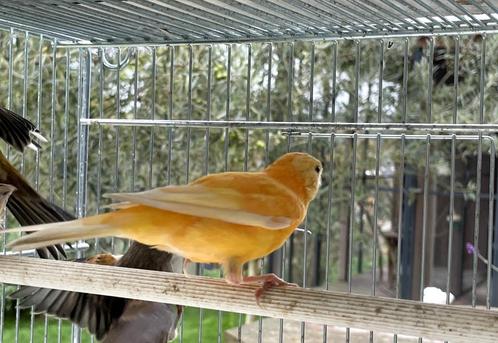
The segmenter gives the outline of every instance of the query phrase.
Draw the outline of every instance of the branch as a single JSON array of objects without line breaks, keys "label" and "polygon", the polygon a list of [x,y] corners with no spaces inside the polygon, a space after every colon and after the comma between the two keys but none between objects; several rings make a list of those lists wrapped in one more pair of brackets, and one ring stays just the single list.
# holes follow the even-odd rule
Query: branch
[{"label": "branch", "polygon": [[429,304],[406,300],[376,297],[294,287],[273,289],[267,292],[261,300],[261,308],[256,304],[254,292],[256,288],[248,285],[238,286],[228,285],[224,280],[195,276],[191,277],[170,273],[68,262],[9,256],[0,256],[0,282],[58,289],[159,302],[172,303],[196,307],[258,315],[326,325],[333,325],[409,335],[456,342],[472,342],[489,343],[498,341],[498,311],[475,309],[450,305]]}]

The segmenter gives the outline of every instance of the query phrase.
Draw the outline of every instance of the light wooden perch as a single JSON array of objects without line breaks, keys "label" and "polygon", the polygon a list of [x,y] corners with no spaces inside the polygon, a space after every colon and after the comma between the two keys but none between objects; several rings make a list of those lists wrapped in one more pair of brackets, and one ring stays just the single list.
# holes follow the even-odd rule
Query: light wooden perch
[{"label": "light wooden perch", "polygon": [[456,342],[472,342],[489,343],[498,341],[498,311],[474,309],[465,307],[428,304],[411,301],[299,288],[279,288],[268,291],[262,298],[260,308],[256,303],[254,294],[255,286],[231,286],[221,280],[204,277],[187,277],[177,274],[116,267],[8,256],[0,256],[0,282],[51,288],[168,303],[272,317],[330,325],[367,329]]}]

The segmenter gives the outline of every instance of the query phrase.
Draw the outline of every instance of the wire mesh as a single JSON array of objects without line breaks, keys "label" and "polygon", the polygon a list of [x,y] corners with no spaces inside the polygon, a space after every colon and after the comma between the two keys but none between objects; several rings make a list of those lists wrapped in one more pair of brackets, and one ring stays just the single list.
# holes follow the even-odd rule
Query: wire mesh
[{"label": "wire mesh", "polygon": [[[301,285],[373,295],[423,300],[430,286],[441,289],[436,301],[489,308],[496,305],[498,288],[492,263],[484,263],[477,252],[469,256],[464,249],[468,242],[489,262],[494,261],[495,204],[494,200],[496,109],[496,56],[497,36],[480,34],[429,38],[425,36],[346,41],[340,39],[322,42],[306,41],[240,44],[170,45],[147,47],[66,47],[57,40],[13,30],[2,33],[1,76],[9,82],[1,85],[1,103],[38,123],[42,132],[50,135],[50,147],[37,154],[27,152],[22,156],[2,148],[40,192],[80,216],[102,212],[106,204],[101,195],[109,191],[136,191],[167,184],[183,184],[207,173],[259,169],[286,151],[307,151],[320,158],[324,165],[323,187],[312,204],[301,232],[296,232],[280,251],[247,267],[252,273],[273,272]],[[277,341],[281,342],[382,341],[407,342],[418,339],[350,328],[324,327],[197,309],[186,309],[178,342],[232,342]],[[28,316],[28,311],[17,312],[5,297],[12,286],[2,285],[0,338],[1,342],[89,342],[92,338],[77,327],[46,317]],[[403,31],[415,22],[424,28],[432,25],[416,17],[394,22],[400,1],[393,6],[378,25]],[[102,251],[123,252],[130,242],[119,239],[98,239],[76,256]],[[443,9],[462,10],[461,20],[476,27],[481,19],[472,17],[457,5],[438,1]],[[354,16],[371,12],[378,2],[368,2],[347,13]],[[200,274],[219,277],[221,270],[206,264],[195,269]],[[320,6],[340,9],[342,5],[316,1]],[[288,20],[298,20],[297,13],[283,11]],[[277,2],[254,2],[260,10]],[[453,28],[458,24],[446,18],[446,26]],[[489,6],[490,2],[471,2],[476,6]],[[85,10],[103,5],[93,1]],[[307,18],[314,22],[318,19],[305,12]],[[16,225],[9,216],[8,226]]]},{"label": "wire mesh", "polygon": [[201,42],[206,43],[281,40],[368,37],[390,35],[406,35],[459,33],[482,31],[496,32],[498,23],[498,4],[495,0],[475,1],[436,1],[420,0],[386,1],[373,0],[361,2],[347,1],[332,3],[328,1],[316,0],[311,1],[295,0],[280,1],[268,0],[238,1],[234,0],[216,1],[160,1],[144,0],[124,1],[114,0],[105,2],[92,0],[75,2],[63,0],[46,0],[34,2],[23,0],[16,0],[3,4],[0,20],[5,26],[11,26],[21,30],[27,30],[59,39],[62,44],[152,44]]}]

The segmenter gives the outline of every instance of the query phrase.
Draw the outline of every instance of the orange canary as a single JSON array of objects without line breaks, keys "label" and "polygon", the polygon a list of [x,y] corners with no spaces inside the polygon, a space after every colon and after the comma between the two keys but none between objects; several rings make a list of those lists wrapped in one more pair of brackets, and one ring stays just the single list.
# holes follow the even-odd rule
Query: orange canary
[{"label": "orange canary", "polygon": [[286,153],[261,172],[229,172],[207,175],[183,186],[168,186],[142,192],[109,194],[104,196],[122,202],[112,205],[116,211],[67,222],[23,227],[23,231],[38,231],[13,241],[8,245],[15,250],[35,248],[75,240],[114,236],[131,239],[184,257],[188,261],[203,263],[217,263],[224,267],[226,281],[233,284],[248,283],[262,284],[261,291],[270,287],[288,284],[273,274],[243,277],[242,268],[246,262],[265,256],[279,248],[305,218],[308,206],[320,187],[322,163],[307,153]]}]

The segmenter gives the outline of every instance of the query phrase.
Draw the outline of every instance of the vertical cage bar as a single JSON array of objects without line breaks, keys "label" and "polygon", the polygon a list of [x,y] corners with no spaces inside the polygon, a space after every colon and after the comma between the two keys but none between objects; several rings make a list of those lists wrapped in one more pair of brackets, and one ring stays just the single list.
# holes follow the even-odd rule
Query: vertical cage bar
[{"label": "vertical cage bar", "polygon": [[[50,150],[50,157],[49,188],[49,198],[51,202],[54,202],[54,182],[55,146],[55,121],[56,103],[57,77],[57,42],[55,39],[52,43],[52,66],[51,64],[52,72],[51,107],[51,115],[50,138],[51,145]],[[43,64],[42,51],[42,38],[40,41],[40,50],[39,67],[40,67],[38,95],[39,99],[39,108],[41,111],[42,99],[42,89],[41,84],[43,72],[42,71]],[[49,319],[47,313],[44,316],[44,343],[48,343],[48,323]]]},{"label": "vertical cage bar", "polygon": [[[231,44],[226,45],[227,51],[227,70],[226,103],[226,112],[225,117],[227,121],[230,120],[231,91],[231,74],[232,70],[231,66],[232,62],[232,48]],[[229,170],[229,162],[228,157],[229,143],[230,133],[229,128],[226,128],[224,138],[225,136],[224,145],[224,170],[225,172]],[[222,311],[218,311],[218,319],[217,338],[217,342],[220,343],[222,342],[222,333],[223,315]],[[223,272],[220,268],[220,277],[223,277]]]},{"label": "vertical cage bar", "polygon": [[[156,47],[152,47],[152,100],[151,98],[152,104],[151,119],[154,120],[156,116],[156,103],[157,81],[157,51]],[[149,136],[149,165],[148,186],[149,190],[153,188],[153,168],[154,154],[155,134],[154,127],[151,126]]]},{"label": "vertical cage bar", "polygon": [[308,120],[313,122],[314,112],[314,83],[315,61],[315,43],[311,43],[310,70],[310,84],[309,97],[310,101],[309,110],[309,116]]},{"label": "vertical cage bar", "polygon": [[[97,174],[96,197],[97,204],[96,207],[97,213],[100,213],[100,202],[102,189],[101,188],[102,164],[103,140],[103,127],[99,124],[98,131],[98,136],[97,159]],[[98,108],[99,118],[104,118],[104,79],[105,75],[104,58],[105,51],[103,48],[99,48],[98,52],[99,68],[99,90],[98,94],[99,100],[99,106]],[[97,238],[95,243],[97,252],[98,250],[99,240]]]},{"label": "vertical cage bar", "polygon": [[[268,59],[267,82],[267,87],[266,92],[267,96],[266,111],[266,121],[271,121],[271,95],[272,67],[273,45],[274,44],[270,43],[266,46],[268,46]],[[269,164],[270,138],[270,131],[265,129],[265,165]],[[263,327],[263,317],[260,316],[258,320],[258,343],[262,343]],[[265,273],[264,272],[264,268],[265,258],[259,258],[259,265],[261,274]]]},{"label": "vertical cage bar", "polygon": [[[329,182],[327,196],[327,207],[326,238],[326,249],[325,272],[325,289],[329,291],[330,283],[330,276],[329,271],[331,263],[330,253],[331,235],[332,216],[333,194],[334,167],[335,136],[335,133],[330,134],[330,144],[329,142],[330,149],[329,178]],[[327,325],[323,325],[323,343],[328,343],[328,329]]]},{"label": "vertical cage bar", "polygon": [[[226,98],[226,105],[225,120],[230,120],[230,115],[231,93],[231,66],[232,48],[230,44],[226,45],[227,51],[227,75]],[[228,160],[229,135],[229,129],[226,127],[224,135],[224,171],[229,171]]]},{"label": "vertical cage bar", "polygon": [[10,110],[12,110],[12,101],[13,96],[12,92],[13,84],[13,49],[14,41],[16,38],[16,34],[13,28],[12,29],[11,27],[9,36],[8,55],[8,98],[7,105]]},{"label": "vertical cage bar", "polygon": [[[28,99],[29,72],[29,60],[30,42],[31,40],[29,32],[25,31],[25,35],[24,50],[23,55],[24,59],[23,64],[23,80],[22,103],[22,115],[25,119],[27,117],[28,105],[27,101]],[[21,158],[21,173],[24,174],[25,172],[25,155],[26,154],[22,153]]]},{"label": "vertical cage bar", "polygon": [[384,65],[384,40],[380,40],[380,45],[379,49],[380,49],[379,76],[379,81],[378,108],[378,115],[377,122],[380,123],[382,122],[383,106],[383,87]]},{"label": "vertical cage bar", "polygon": [[[188,103],[187,120],[191,120],[192,110],[192,83],[193,61],[193,54],[192,45],[188,44],[188,56],[189,61],[188,62],[188,97],[187,99]],[[186,147],[186,157],[185,174],[185,178],[187,183],[189,182],[190,172],[190,155],[191,133],[191,128],[189,127],[187,128]],[[184,337],[184,327],[185,323],[184,318],[182,315],[180,325],[180,334],[179,341],[183,343]]]},{"label": "vertical cage bar", "polygon": [[[189,58],[188,71],[188,104],[187,119],[190,120],[192,119],[192,112],[193,108],[192,101],[192,85],[193,63],[193,48],[191,44],[188,47]],[[187,184],[189,181],[190,159],[191,137],[191,130],[190,126],[187,130],[187,140],[186,145],[187,143],[186,152],[187,157],[186,170],[186,178]]]},{"label": "vertical cage bar", "polygon": [[450,304],[451,278],[451,273],[453,254],[453,249],[454,209],[454,199],[455,177],[455,171],[456,139],[456,135],[452,134],[451,146],[450,185],[450,192],[449,225],[448,250],[447,276],[446,283],[446,304]]},{"label": "vertical cage bar", "polygon": [[433,85],[434,53],[434,38],[432,37],[430,38],[429,51],[429,59],[428,63],[429,67],[429,73],[427,89],[427,111],[428,111],[427,115],[427,119],[429,123],[432,122],[432,102],[433,94],[432,96],[433,89]]},{"label": "vertical cage bar", "polygon": [[[64,106],[64,121],[63,144],[63,173],[62,206],[65,210],[67,207],[67,203],[68,181],[67,175],[68,167],[68,135],[69,113],[69,106],[70,72],[71,74],[70,65],[70,49],[66,50],[65,79]],[[98,189],[100,189],[100,181],[97,185]],[[100,125],[98,130],[101,131]]]},{"label": "vertical cage bar", "polygon": [[[77,157],[78,163],[77,178],[77,215],[79,219],[86,215],[87,197],[87,183],[88,161],[88,146],[89,130],[88,126],[81,124],[81,119],[89,118],[90,108],[91,73],[91,53],[89,49],[80,50],[80,68],[81,76],[79,84],[81,88],[79,105],[78,122],[78,152]],[[74,343],[80,342],[81,338],[81,330],[75,325],[73,325],[75,334],[72,339]],[[78,255],[80,255],[81,251],[78,251]]]},{"label": "vertical cage bar", "polygon": [[[43,35],[40,35],[39,39],[38,54],[38,77],[37,81],[36,114],[36,126],[40,127],[41,120],[42,94],[43,67]],[[35,154],[35,188],[38,192],[40,188],[40,152],[38,149]],[[35,319],[33,311],[31,311],[31,316],[33,317],[31,321],[32,325],[30,329],[30,343],[33,339]],[[44,315],[45,319],[43,336],[43,341],[46,343],[47,341],[47,331],[48,319],[47,315]],[[52,120],[51,127],[51,132],[54,125]]]},{"label": "vertical cage bar", "polygon": [[[103,129],[101,125],[98,125],[98,132],[97,136],[98,140],[97,145],[97,157],[96,200],[96,214],[100,214],[101,200],[101,178],[102,170],[101,172],[102,160],[102,147]],[[103,119],[103,96],[104,80],[102,79],[104,74],[104,67],[103,60],[104,56],[104,51],[102,48],[98,48],[97,50],[98,72],[99,77],[98,96],[98,107],[99,117]],[[94,247],[96,253],[100,252],[100,239],[95,237],[94,242]],[[90,343],[94,343],[95,339],[94,335],[90,335]],[[90,65],[92,65],[91,56],[93,51],[89,49]],[[91,84],[90,83],[89,98],[91,93]],[[89,109],[88,117],[90,117],[90,107]],[[91,103],[90,98],[87,102]],[[87,168],[88,171],[88,165]]]},{"label": "vertical cage bar", "polygon": [[331,116],[330,121],[335,123],[336,119],[336,105],[337,83],[337,48],[338,42],[333,40],[332,45],[332,56],[333,60],[332,69],[332,101]]},{"label": "vertical cage bar", "polygon": [[[396,298],[400,298],[401,294],[400,280],[401,266],[401,251],[402,229],[403,212],[404,188],[405,159],[405,135],[404,132],[401,136],[400,160],[399,175],[399,186],[398,201],[399,205],[398,212],[398,223],[397,232],[398,236],[397,245],[397,256],[396,279]],[[394,335],[394,342],[397,342],[397,335]]]},{"label": "vertical cage bar", "polygon": [[359,104],[359,86],[360,70],[361,50],[360,41],[356,40],[355,43],[355,65],[354,69],[355,77],[355,92],[354,90],[355,98],[353,112],[353,122],[358,122]]},{"label": "vertical cage bar", "polygon": [[[330,286],[330,278],[329,271],[331,263],[330,255],[331,233],[332,209],[333,192],[334,168],[335,133],[332,133],[330,137],[330,156],[329,183],[328,188],[327,211],[326,238],[325,284],[325,289],[328,290]],[[333,60],[332,65],[332,104],[330,121],[335,122],[335,108],[336,88],[337,56],[337,41],[332,41],[332,56]],[[325,324],[323,327],[323,343],[327,343],[328,339],[328,328]]]},{"label": "vertical cage bar", "polygon": [[[207,79],[207,97],[206,102],[207,106],[206,115],[206,120],[211,120],[211,98],[212,76],[212,47],[210,44],[208,47],[208,56]],[[210,132],[209,128],[206,128],[204,138],[204,175],[207,175],[209,172],[209,148]],[[203,324],[204,312],[201,307],[199,310],[199,321],[198,342],[201,343],[203,336]],[[239,325],[238,332],[239,342],[241,339],[241,327],[242,315],[239,318]],[[203,275],[204,270],[202,264],[199,267],[199,274]]]},{"label": "vertical cage bar", "polygon": [[420,301],[423,301],[423,294],[425,283],[425,260],[427,231],[428,215],[428,199],[429,195],[430,173],[430,157],[431,135],[427,135],[426,142],[426,151],[425,160],[424,175],[423,198],[423,207],[422,230],[422,241],[421,264],[421,270],[419,292]]},{"label": "vertical cage bar", "polygon": [[[247,64],[246,85],[246,89],[245,110],[245,114],[246,120],[250,120],[251,89],[251,83],[252,79],[251,75],[252,71],[252,44],[247,44]],[[249,144],[249,131],[247,128],[245,131],[244,158],[244,171],[248,170]],[[242,329],[243,315],[239,313],[239,321],[237,329],[237,342],[242,342]]]},{"label": "vertical cage bar", "polygon": [[[288,71],[287,88],[288,86],[287,95],[287,121],[293,121],[292,96],[293,92],[292,91],[294,80],[294,43],[292,42],[288,44]],[[285,279],[286,273],[286,248],[288,243],[286,242],[282,248],[282,262],[281,260],[282,279]],[[279,332],[278,330],[279,343],[282,343],[284,340],[284,322],[282,318],[279,321]],[[290,151],[291,147],[291,135],[288,135],[287,142],[287,151]],[[289,265],[292,263],[289,257]],[[292,276],[288,273],[290,278]],[[292,235],[290,239],[292,241]]]},{"label": "vertical cage bar", "polygon": [[[57,41],[54,41],[52,48],[52,81],[51,104],[51,121],[50,138],[50,142],[52,142],[50,149],[50,154],[49,187],[49,198],[52,203],[54,200],[54,174],[55,152],[55,148],[54,144],[55,140],[55,120],[56,104],[55,100],[56,96],[56,84],[57,80],[56,75],[57,61],[56,63],[57,53]],[[39,92],[39,96],[41,100],[41,96]],[[42,60],[40,57],[40,64]],[[38,91],[41,92],[41,89]]]},{"label": "vertical cage bar", "polygon": [[[38,67],[37,90],[37,99],[36,122],[36,126],[40,128],[41,124],[42,99],[42,95],[43,67],[43,46],[44,38],[41,34],[39,38],[38,59]],[[40,172],[40,152],[41,151],[37,150],[35,156],[35,179],[34,184],[37,191],[39,190]],[[53,125],[53,121],[52,119],[51,130],[51,137],[52,135]],[[52,84],[56,84],[53,81]]]},{"label": "vertical cage bar", "polygon": [[[8,52],[8,78],[7,101],[7,105],[8,109],[12,109],[12,98],[13,76],[13,46],[15,37],[15,33],[13,28],[11,28],[9,33]],[[3,282],[1,285],[0,312],[0,343],[4,343],[5,312],[5,304],[6,292],[5,285]],[[5,255],[6,253],[6,248],[5,244],[7,236],[6,231],[2,231],[3,242],[2,247],[2,254]],[[10,148],[11,147],[7,146],[6,153],[7,160],[9,158]],[[5,221],[6,217],[0,219]],[[16,300],[16,306],[19,304]]]},{"label": "vertical cage bar", "polygon": [[[303,242],[304,247],[303,252],[303,278],[302,280],[303,284],[303,288],[307,288],[307,266],[308,244],[307,240],[308,226],[308,218],[309,220],[308,213],[304,219]],[[305,343],[306,337],[306,323],[301,321],[301,343]],[[312,152],[312,142],[313,138],[312,133],[309,133],[307,143],[307,151],[310,155]],[[311,83],[310,90],[310,94],[313,92],[312,87],[313,89],[313,83]],[[312,116],[312,111],[310,108],[310,116]],[[312,70],[314,67],[314,63],[312,63]],[[312,103],[310,103],[310,107],[313,107]],[[314,49],[314,43],[313,45],[313,51]],[[311,54],[314,56],[314,53]]]},{"label": "vertical cage bar", "polygon": [[[68,131],[69,109],[69,102],[70,68],[70,51],[69,48],[66,52],[65,57],[66,61],[65,66],[65,74],[64,107],[64,113],[63,146],[63,165],[62,196],[62,208],[66,210],[67,204],[67,199],[68,181],[67,177],[68,163]],[[59,318],[57,325],[57,342],[60,343],[62,342],[62,319]],[[100,183],[98,181],[98,186]]]},{"label": "vertical cage bar", "polygon": [[[479,245],[480,219],[481,188],[482,168],[482,133],[479,131],[478,149],[476,175],[476,201],[475,208],[473,245],[478,249]],[[482,35],[480,69],[480,77],[479,84],[480,82],[479,93],[479,122],[481,125],[484,121],[484,94],[485,72],[486,39],[486,35]],[[473,254],[472,300],[472,306],[475,307],[477,303],[477,276],[478,254]]]},{"label": "vertical cage bar", "polygon": [[[211,106],[212,98],[211,100],[212,77],[212,47],[210,44],[208,47],[208,76],[207,85],[208,89],[207,94],[207,99],[206,103],[207,107],[206,116],[206,120],[211,120]],[[205,133],[205,161],[206,161],[204,173],[207,175],[209,172],[209,150],[210,136],[210,132],[209,128],[206,128]]]},{"label": "vertical cage bar", "polygon": [[[356,188],[356,178],[357,146],[358,135],[355,133],[353,134],[352,151],[351,178],[351,191],[350,208],[349,225],[348,232],[349,230],[348,245],[348,292],[351,293],[352,289],[352,269],[353,271],[352,262],[353,239],[355,216]],[[346,328],[346,342],[350,342],[350,328]]]},{"label": "vertical cage bar", "polygon": [[486,62],[486,44],[487,38],[485,34],[482,35],[481,47],[480,70],[480,78],[479,85],[480,83],[479,96],[479,124],[483,124],[485,119],[484,116],[484,102],[485,84],[486,80],[485,76]]},{"label": "vertical cage bar", "polygon": [[[308,119],[310,122],[313,121],[314,113],[314,80],[315,58],[315,44],[314,41],[311,45],[310,68],[310,82],[309,97],[310,101],[309,106],[309,115]],[[303,287],[306,288],[307,286],[307,275],[308,243],[307,236],[308,222],[308,216],[306,216],[304,225],[303,240],[304,247],[303,252],[303,280],[302,278]],[[304,343],[306,338],[306,323],[301,321],[301,342]],[[308,153],[311,153],[312,147],[312,137],[311,132],[308,139]]]},{"label": "vertical cage bar", "polygon": [[[169,82],[169,112],[168,110],[169,115],[169,119],[173,119],[173,105],[174,101],[173,97],[174,85],[174,65],[175,55],[174,46],[169,46],[170,69]],[[168,128],[168,157],[167,164],[168,162],[167,173],[167,184],[169,185],[171,182],[171,171],[172,153],[172,149],[174,132],[172,128]]]},{"label": "vertical cage bar", "polygon": [[[271,114],[271,99],[272,83],[271,85],[272,79],[272,64],[273,48],[273,44],[269,42],[268,47],[268,60],[267,89],[266,94],[267,92],[266,115],[266,120],[270,122],[272,117]],[[270,137],[270,131],[266,129],[265,134],[265,164],[269,164]]]},{"label": "vertical cage bar", "polygon": [[[98,127],[97,164],[97,174],[96,197],[96,213],[99,214],[101,209],[101,196],[102,186],[101,182],[102,170],[102,163],[103,141],[103,128],[100,124]],[[98,101],[98,108],[99,118],[103,119],[104,115],[104,77],[105,73],[104,64],[104,58],[105,50],[99,47],[98,52],[99,80]],[[98,252],[100,251],[100,239],[96,237],[95,242],[95,251]]]},{"label": "vertical cage bar", "polygon": [[[399,196],[398,200],[399,208],[398,207],[397,248],[396,283],[396,298],[400,298],[401,294],[401,280],[400,276],[401,272],[401,252],[402,230],[403,210],[404,188],[405,160],[405,148],[406,138],[403,133],[401,136],[401,143],[400,158],[401,158],[399,170],[400,175],[399,182]],[[407,37],[403,41],[403,66],[402,89],[401,93],[402,101],[402,120],[405,124],[408,120],[407,113],[408,91],[408,51],[409,41]],[[393,339],[393,343],[398,343],[398,335],[394,334]]]},{"label": "vertical cage bar", "polygon": [[[38,67],[37,90],[37,110],[36,123],[37,127],[40,127],[41,119],[42,95],[42,83],[43,75],[42,77],[43,65],[43,43],[44,39],[42,34],[39,36],[38,59]],[[39,191],[40,158],[40,152],[38,149],[35,154],[35,177],[34,184],[36,191]],[[34,313],[35,312],[31,311],[30,326],[30,342],[33,342],[34,336],[34,332],[35,318]],[[45,343],[46,343],[48,318],[45,314],[44,317],[44,331],[43,338]],[[54,124],[52,119],[51,128],[51,137],[53,129]],[[53,142],[53,138],[49,139]]]},{"label": "vertical cage bar", "polygon": [[403,119],[402,117],[403,122],[407,123],[407,115],[408,83],[408,44],[409,42],[407,38],[404,39],[403,60],[403,81],[402,94],[403,104],[402,111]]},{"label": "vertical cage bar", "polygon": [[[421,258],[419,294],[420,302],[423,302],[424,295],[425,279],[426,243],[427,236],[428,208],[427,204],[429,195],[430,171],[430,155],[431,135],[427,135],[426,142],[426,154],[425,158],[424,179],[423,194],[422,235]],[[420,336],[418,342],[421,343],[423,340]]]},{"label": "vertical cage bar", "polygon": [[[378,133],[376,139],[376,156],[375,179],[375,188],[374,211],[374,216],[373,241],[372,264],[372,282],[371,295],[374,296],[376,295],[376,289],[377,267],[377,255],[378,251],[377,247],[378,241],[378,214],[379,192],[380,164],[381,142],[381,135],[382,134]],[[372,330],[370,333],[370,342],[374,342],[374,334]]]},{"label": "vertical cage bar", "polygon": [[489,309],[491,308],[491,281],[492,277],[491,273],[492,269],[493,253],[493,245],[494,239],[493,235],[494,231],[494,220],[495,186],[495,171],[496,149],[494,140],[490,140],[490,179],[489,188],[488,227],[488,231],[487,258],[488,262],[487,267],[487,282],[486,286],[487,290],[486,303],[486,308]]},{"label": "vertical cage bar", "polygon": [[[131,164],[130,192],[135,192],[136,177],[137,150],[136,152],[137,145],[137,127],[133,125],[132,130],[132,141]],[[134,49],[135,57],[133,80],[133,88],[134,92],[133,103],[133,118],[137,120],[138,108],[138,73],[139,53],[139,49]]]},{"label": "vertical cage bar", "polygon": [[[246,92],[246,96],[245,103],[246,101],[245,114],[246,120],[250,120],[250,115],[251,93],[251,83],[252,79],[251,75],[252,71],[252,45],[247,43],[247,71]],[[249,130],[246,130],[245,134],[244,155],[244,171],[248,171],[248,166],[249,144]]]},{"label": "vertical cage bar", "polygon": [[[114,167],[114,179],[113,192],[119,192],[119,185],[120,179],[119,175],[120,169],[119,170],[120,162],[119,156],[120,150],[120,126],[114,128],[115,130],[115,143],[114,152],[115,156]],[[121,114],[121,80],[120,82],[122,59],[121,52],[121,48],[117,47],[117,56],[116,79],[116,94],[115,98],[116,104],[116,118],[120,120]],[[115,237],[111,237],[111,253],[115,254]]]},{"label": "vertical cage bar", "polygon": [[[293,119],[293,103],[292,105],[293,97],[294,71],[294,43],[292,42],[288,44],[289,53],[288,51],[289,57],[289,61],[288,82],[287,87],[288,85],[287,102],[287,120],[291,122]],[[290,150],[291,139],[291,135],[288,135],[288,140],[287,142],[288,146],[288,150]],[[282,339],[283,332],[279,339],[279,343],[282,343]],[[283,320],[281,324],[282,329],[278,329],[281,331],[283,330]]]},{"label": "vertical cage bar", "polygon": [[[22,117],[26,117],[27,113],[27,97],[29,78],[28,68],[29,58],[28,60],[29,52],[29,45],[30,37],[29,32],[26,31],[24,36],[25,40],[24,42],[23,59],[23,79],[22,102]],[[16,306],[15,329],[15,342],[18,343],[19,342],[20,328],[20,315],[19,300],[16,300]],[[21,160],[20,168],[21,174],[25,175],[25,158],[24,153],[22,153]],[[31,329],[33,320],[33,316],[30,319],[30,337],[31,335]],[[19,286],[16,287],[19,289]]]},{"label": "vertical cage bar", "polygon": [[455,39],[454,65],[454,94],[453,103],[454,109],[453,114],[452,123],[455,124],[458,122],[458,103],[459,81],[459,64],[460,42],[460,36],[456,36]]},{"label": "vertical cage bar", "polygon": [[[169,109],[168,113],[169,119],[173,119],[174,99],[173,95],[174,93],[174,74],[175,68],[174,64],[175,58],[175,46],[169,46],[169,56],[170,60],[169,71],[170,72],[169,79],[169,90],[168,94],[169,98],[169,104],[168,102]],[[174,133],[173,128],[170,127],[168,130],[168,146],[167,169],[167,184],[169,185],[171,182],[171,175],[172,177],[171,169],[173,150]],[[179,325],[180,325],[180,330],[179,341],[183,343],[183,322],[184,320],[182,315]]]},{"label": "vertical cage bar", "polygon": [[[356,198],[355,200],[356,176],[355,177],[356,168],[357,134],[353,135],[353,145],[352,149],[353,159],[352,165],[351,186],[352,191],[351,195],[349,232],[348,249],[348,292],[352,292],[352,277],[353,267],[352,263],[353,259],[353,255],[352,251],[353,247],[353,233],[355,216],[354,215],[355,204]],[[355,64],[354,68],[355,78],[355,99],[353,111],[353,122],[358,122],[359,106],[359,89],[360,67],[361,52],[360,41],[356,40],[355,43]],[[351,338],[350,333],[351,335],[349,326],[346,330],[346,342],[350,342]]]},{"label": "vertical cage bar", "polygon": [[[76,181],[76,187],[78,187],[79,176],[79,159],[78,161],[79,153],[79,147],[80,131],[79,120],[81,105],[82,94],[83,90],[82,83],[82,62],[82,53],[83,49],[78,49],[78,60],[77,83],[77,105],[76,109],[77,127],[77,156],[76,164],[77,162]],[[75,324],[71,324],[71,343],[80,343],[79,326]],[[78,216],[78,188],[77,188],[76,193],[76,216]],[[76,247],[76,254],[77,258],[81,258],[81,253],[78,247]]]}]

